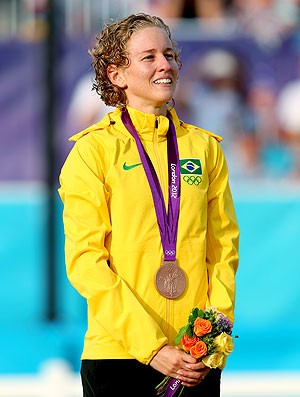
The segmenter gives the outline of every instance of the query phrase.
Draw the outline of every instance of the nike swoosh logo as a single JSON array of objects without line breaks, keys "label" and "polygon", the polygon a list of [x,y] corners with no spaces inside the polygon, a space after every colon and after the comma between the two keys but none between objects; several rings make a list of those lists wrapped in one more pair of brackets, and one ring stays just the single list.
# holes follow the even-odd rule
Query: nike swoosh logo
[{"label": "nike swoosh logo", "polygon": [[130,170],[138,166],[142,165],[142,163],[138,163],[130,165],[127,165],[126,162],[123,164],[123,169],[127,171],[128,170]]}]

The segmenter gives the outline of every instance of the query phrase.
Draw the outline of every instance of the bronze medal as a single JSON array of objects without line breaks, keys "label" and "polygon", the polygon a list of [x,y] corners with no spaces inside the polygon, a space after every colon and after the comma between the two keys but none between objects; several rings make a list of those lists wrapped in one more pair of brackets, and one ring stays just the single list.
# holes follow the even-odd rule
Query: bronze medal
[{"label": "bronze medal", "polygon": [[186,278],[184,273],[182,269],[178,266],[177,261],[168,261],[164,260],[162,266],[158,270],[155,276],[155,284],[157,289],[160,294],[166,298],[171,299],[175,299],[183,294],[186,284]]}]

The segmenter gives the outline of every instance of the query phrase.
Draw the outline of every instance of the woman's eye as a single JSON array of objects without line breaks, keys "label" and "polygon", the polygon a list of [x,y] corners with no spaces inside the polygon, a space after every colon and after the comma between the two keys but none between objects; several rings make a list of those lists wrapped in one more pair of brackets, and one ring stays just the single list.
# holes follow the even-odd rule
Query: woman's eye
[{"label": "woman's eye", "polygon": [[153,55],[149,55],[147,56],[146,56],[142,59],[148,60],[153,59]]},{"label": "woman's eye", "polygon": [[174,60],[174,54],[172,53],[169,53],[165,54],[166,59],[172,60],[173,58]]}]

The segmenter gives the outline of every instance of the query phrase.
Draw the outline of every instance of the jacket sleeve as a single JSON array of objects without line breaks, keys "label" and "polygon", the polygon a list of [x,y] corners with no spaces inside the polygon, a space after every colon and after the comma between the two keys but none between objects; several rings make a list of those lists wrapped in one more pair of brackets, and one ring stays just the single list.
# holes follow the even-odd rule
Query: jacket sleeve
[{"label": "jacket sleeve", "polygon": [[[106,246],[106,240],[112,229],[110,220],[109,205],[110,194],[105,187],[101,157],[107,155],[103,152],[99,154],[99,147],[95,148],[89,143],[80,139],[71,151],[61,171],[59,193],[64,205],[63,216],[65,236],[65,255],[67,274],[70,282],[79,293],[87,299],[90,309],[98,322],[131,356],[143,363],[148,364],[161,347],[167,343],[167,339],[158,325],[146,311],[126,283],[108,266],[109,253]],[[147,332],[147,341],[140,329],[140,323]]]},{"label": "jacket sleeve", "polygon": [[213,153],[213,165],[209,175],[210,180],[208,194],[208,211],[207,254],[207,265],[209,281],[208,298],[207,305],[215,307],[222,312],[233,322],[234,320],[234,311],[236,287],[235,276],[238,266],[239,230],[228,180],[228,170],[225,158],[220,144],[212,139]]}]

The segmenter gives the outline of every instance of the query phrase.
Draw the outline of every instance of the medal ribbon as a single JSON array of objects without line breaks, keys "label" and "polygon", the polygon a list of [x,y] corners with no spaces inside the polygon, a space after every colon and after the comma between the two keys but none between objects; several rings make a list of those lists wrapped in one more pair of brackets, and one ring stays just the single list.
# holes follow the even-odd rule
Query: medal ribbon
[{"label": "medal ribbon", "polygon": [[176,260],[176,248],[178,223],[180,204],[180,167],[178,149],[175,127],[171,119],[169,119],[169,128],[167,134],[168,171],[168,182],[169,186],[168,205],[168,214],[167,212],[161,187],[153,165],[143,146],[139,136],[130,118],[127,110],[122,113],[122,121],[124,125],[134,138],[136,143],[145,172],[149,183],[153,198],[164,254],[164,260],[168,260],[172,261]]},{"label": "medal ribbon", "polygon": [[179,379],[171,378],[169,382],[166,390],[164,394],[162,395],[165,397],[172,397],[175,395],[177,395],[177,391],[182,387],[181,381],[177,380]]}]

